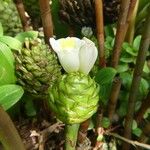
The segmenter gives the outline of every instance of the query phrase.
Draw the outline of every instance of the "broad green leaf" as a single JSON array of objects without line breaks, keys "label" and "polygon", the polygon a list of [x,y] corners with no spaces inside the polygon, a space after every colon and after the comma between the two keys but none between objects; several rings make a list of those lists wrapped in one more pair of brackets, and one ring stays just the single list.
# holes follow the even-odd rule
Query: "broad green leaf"
[{"label": "broad green leaf", "polygon": [[0,24],[0,36],[3,36],[3,29],[1,21]]},{"label": "broad green leaf", "polygon": [[14,64],[14,58],[12,53],[8,46],[3,43],[0,42],[0,85],[6,84],[15,83],[16,80],[15,79]]},{"label": "broad green leaf", "polygon": [[122,47],[123,49],[124,50],[129,54],[133,56],[137,56],[138,52],[138,51],[133,48],[132,46],[125,42],[124,42]]},{"label": "broad green leaf", "polygon": [[130,68],[129,67],[127,63],[121,63],[116,67],[118,68],[116,68],[118,73],[121,73],[126,71]]},{"label": "broad green leaf", "polygon": [[0,105],[6,110],[7,110],[13,106],[13,105],[19,101],[22,96],[24,92],[21,86],[11,84],[7,84],[7,85],[0,86]]},{"label": "broad green leaf", "polygon": [[[16,61],[14,59],[13,53],[11,51],[10,48],[5,44],[1,42],[0,42],[0,54],[1,54],[0,60],[2,59],[3,60],[3,58],[6,60],[6,62],[8,62],[13,67],[14,61]],[[2,57],[4,57],[2,58]],[[0,62],[2,62],[0,61]],[[0,64],[1,64],[1,63]]]},{"label": "broad green leaf", "polygon": [[107,84],[103,84],[102,87],[99,92],[100,101],[106,106],[108,102],[110,95],[112,84],[113,83],[109,83]]},{"label": "broad green leaf", "polygon": [[136,57],[134,57],[127,53],[122,53],[120,60],[121,62],[128,63],[132,63],[133,62],[134,63],[136,59]]},{"label": "broad green leaf", "polygon": [[107,68],[104,68],[98,71],[98,73],[97,73],[95,78],[96,82],[100,84],[100,85],[107,84],[113,81],[113,79],[115,76],[117,72],[114,68],[109,67],[105,67]]},{"label": "broad green leaf", "polygon": [[133,42],[133,47],[137,50],[139,50],[141,39],[141,35],[140,35],[136,37]]},{"label": "broad green leaf", "polygon": [[16,81],[14,69],[13,71],[12,69],[9,65],[9,64],[4,65],[6,66],[0,66],[0,85],[9,84],[17,82]]},{"label": "broad green leaf", "polygon": [[8,36],[3,36],[1,37],[0,38],[0,42],[2,42],[9,46],[12,50],[15,50],[20,51],[22,47],[22,45],[20,41],[12,37]]},{"label": "broad green leaf", "polygon": [[22,43],[24,43],[25,39],[25,38],[29,38],[34,39],[38,37],[38,31],[25,31],[27,32],[22,32],[17,34],[15,38],[21,42]]}]

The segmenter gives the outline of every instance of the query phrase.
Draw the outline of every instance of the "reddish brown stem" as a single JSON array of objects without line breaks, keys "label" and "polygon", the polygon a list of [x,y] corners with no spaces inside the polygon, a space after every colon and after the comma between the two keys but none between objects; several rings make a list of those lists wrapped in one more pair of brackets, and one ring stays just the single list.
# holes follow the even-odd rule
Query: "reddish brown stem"
[{"label": "reddish brown stem", "polygon": [[128,12],[130,4],[130,0],[122,0],[121,4],[121,8],[120,12],[121,10],[119,17],[119,19],[117,27],[117,31],[115,39],[114,49],[113,50],[111,66],[115,68],[116,68],[119,62],[119,59],[121,51],[121,47],[123,43],[127,30],[128,26],[127,24],[127,20]]},{"label": "reddish brown stem", "polygon": [[[137,98],[138,90],[140,84],[141,78],[142,73],[144,64],[145,63],[146,55],[147,52],[150,44],[150,15],[148,15],[146,20],[144,28],[144,32],[143,32],[140,46],[138,54],[136,61],[135,69],[134,71],[133,78],[129,95],[128,106],[127,116],[126,117],[125,122],[124,137],[130,139],[131,139],[131,132],[133,119],[135,107],[135,103]],[[123,146],[123,150],[129,150],[130,146],[129,144],[124,143]]]},{"label": "reddish brown stem", "polygon": [[140,123],[142,120],[144,115],[148,108],[150,108],[150,90],[147,96],[142,102],[142,104],[140,108],[136,114],[136,115],[135,119],[137,123]]},{"label": "reddish brown stem", "polygon": [[78,143],[81,144],[85,141],[87,135],[87,131],[90,123],[90,119],[89,119],[85,121],[80,125],[78,136]]},{"label": "reddish brown stem", "polygon": [[121,79],[119,77],[115,77],[114,82],[113,80],[112,88],[110,96],[110,99],[108,103],[109,104],[108,107],[108,116],[111,122],[112,122],[113,116],[115,112],[115,108],[116,108],[118,98],[121,86]]},{"label": "reddish brown stem", "polygon": [[51,12],[49,4],[49,0],[39,0],[39,3],[41,15],[42,22],[44,33],[45,38],[45,42],[50,45],[49,42],[49,38],[53,36],[53,24],[52,19]]},{"label": "reddish brown stem", "polygon": [[28,23],[28,19],[26,15],[25,14],[25,10],[22,0],[14,0],[14,2],[18,11],[21,21],[23,28],[24,31],[26,31],[30,30],[30,27]]},{"label": "reddish brown stem", "polygon": [[105,55],[104,46],[104,28],[103,13],[103,4],[102,0],[95,0],[95,7],[96,21],[97,37],[99,49],[99,64],[101,67],[105,67],[106,65]]}]

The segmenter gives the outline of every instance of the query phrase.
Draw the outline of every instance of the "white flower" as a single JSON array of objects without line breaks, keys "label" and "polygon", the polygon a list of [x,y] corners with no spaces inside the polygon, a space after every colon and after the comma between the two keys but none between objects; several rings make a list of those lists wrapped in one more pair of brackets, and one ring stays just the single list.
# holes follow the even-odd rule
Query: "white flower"
[{"label": "white flower", "polygon": [[88,74],[92,68],[96,60],[98,55],[98,51],[94,43],[90,40],[84,37],[83,39],[85,42],[85,43],[81,48],[79,54],[80,66],[79,71],[85,74]]},{"label": "white flower", "polygon": [[53,39],[55,38],[50,38],[50,43],[52,47],[57,54],[60,62],[65,71],[69,73],[79,71],[87,75],[93,66],[96,60],[98,53],[94,43],[86,38],[83,38],[83,40],[81,40],[75,37],[66,37],[68,38],[64,38],[57,40]]}]

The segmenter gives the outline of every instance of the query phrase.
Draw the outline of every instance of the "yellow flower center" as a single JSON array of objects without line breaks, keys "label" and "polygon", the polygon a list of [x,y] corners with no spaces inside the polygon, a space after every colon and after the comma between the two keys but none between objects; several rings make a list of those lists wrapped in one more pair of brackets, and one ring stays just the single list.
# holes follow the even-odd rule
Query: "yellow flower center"
[{"label": "yellow flower center", "polygon": [[62,49],[71,48],[75,47],[75,40],[70,38],[68,39],[62,39],[60,42],[60,46],[61,44]]}]

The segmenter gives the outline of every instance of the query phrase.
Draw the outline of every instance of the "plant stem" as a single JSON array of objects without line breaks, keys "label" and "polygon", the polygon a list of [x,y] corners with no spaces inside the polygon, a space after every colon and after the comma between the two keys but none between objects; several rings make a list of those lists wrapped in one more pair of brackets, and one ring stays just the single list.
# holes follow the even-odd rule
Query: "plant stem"
[{"label": "plant stem", "polygon": [[18,133],[15,127],[8,114],[4,111],[2,107],[0,105],[0,141],[2,144],[5,150],[25,150],[24,146]]},{"label": "plant stem", "polygon": [[121,3],[121,8],[120,12],[121,11],[119,16],[117,28],[117,32],[116,34],[114,47],[112,55],[111,66],[115,68],[116,68],[118,64],[121,51],[121,47],[124,40],[127,29],[128,28],[126,23],[128,14],[128,12],[130,4],[130,0],[122,0]]},{"label": "plant stem", "polygon": [[120,55],[121,51],[121,49],[124,39],[125,38],[129,23],[132,17],[132,14],[137,0],[122,0],[121,5],[121,12],[119,16],[119,21],[117,27],[117,31],[115,39],[114,49],[113,50],[112,59],[111,66],[115,68],[116,68],[119,62]]},{"label": "plant stem", "polygon": [[127,142],[125,143],[129,143],[133,145],[134,146],[138,146],[149,150],[150,149],[150,145],[142,143],[135,141],[130,140],[119,135],[115,133],[106,133],[107,135],[115,137],[121,140]]},{"label": "plant stem", "polygon": [[85,141],[87,134],[88,128],[90,123],[90,119],[87,120],[82,123],[81,124],[79,129],[78,138],[78,143],[81,144]]},{"label": "plant stem", "polygon": [[26,31],[30,30],[30,27],[28,23],[28,19],[26,15],[25,14],[25,10],[22,0],[14,0],[14,2],[18,11],[21,21],[23,28],[24,31]]},{"label": "plant stem", "polygon": [[53,24],[52,19],[51,12],[49,4],[49,0],[39,0],[39,3],[41,15],[42,22],[44,33],[45,38],[45,42],[49,45],[50,45],[49,42],[49,38],[53,36]]},{"label": "plant stem", "polygon": [[[124,137],[128,138],[129,140],[131,137],[131,130],[132,126],[133,118],[135,107],[136,98],[138,93],[138,89],[140,84],[142,71],[143,71],[143,67],[145,62],[146,56],[146,54],[148,50],[150,43],[150,15],[148,15],[146,20],[144,30],[141,41],[140,47],[136,61],[135,69],[134,71],[133,78],[129,95],[128,106],[128,110],[127,115],[125,121]],[[123,146],[123,150],[128,150],[130,148],[129,144],[124,143]]]},{"label": "plant stem", "polygon": [[112,88],[110,96],[110,99],[108,103],[109,104],[108,107],[108,116],[111,122],[112,122],[112,120],[115,110],[117,103],[118,98],[121,86],[121,79],[119,77],[115,77],[114,82],[113,80]]},{"label": "plant stem", "polygon": [[136,115],[135,119],[137,123],[140,123],[143,118],[143,116],[147,110],[149,107],[150,109],[150,90],[146,98],[147,99],[142,100],[142,104],[140,108],[136,114]]},{"label": "plant stem", "polygon": [[96,21],[97,35],[99,50],[99,64],[101,67],[105,67],[106,65],[105,55],[104,48],[104,28],[103,13],[103,4],[102,0],[95,0],[95,9]]},{"label": "plant stem", "polygon": [[76,146],[77,137],[78,133],[79,127],[80,124],[74,124],[70,125],[66,125],[65,134],[66,134],[65,137],[66,135],[65,140],[65,150],[75,150]]},{"label": "plant stem", "polygon": [[135,30],[135,22],[138,9],[139,4],[139,0],[137,0],[132,14],[131,13],[131,18],[129,22],[129,25],[128,30],[126,34],[126,41],[131,44],[132,44],[134,36]]}]

